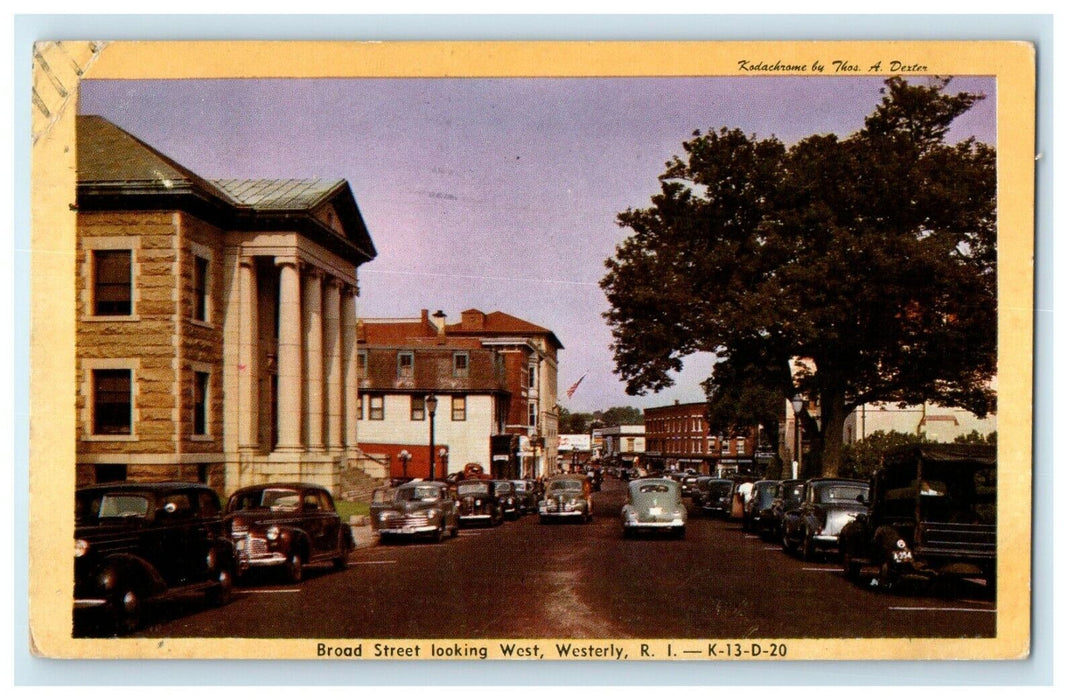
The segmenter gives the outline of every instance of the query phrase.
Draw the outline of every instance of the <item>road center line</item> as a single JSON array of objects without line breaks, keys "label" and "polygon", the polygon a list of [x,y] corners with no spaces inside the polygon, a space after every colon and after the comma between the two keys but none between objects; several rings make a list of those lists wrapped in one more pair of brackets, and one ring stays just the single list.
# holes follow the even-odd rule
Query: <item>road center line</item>
[{"label": "road center line", "polygon": [[804,571],[827,572],[841,572],[844,570],[841,568],[815,568],[803,567],[802,570]]},{"label": "road center line", "polygon": [[902,606],[890,606],[889,609],[896,611],[919,611],[942,612],[974,612],[995,613],[996,609],[984,608],[966,608],[944,607],[932,607],[924,606],[920,607]]},{"label": "road center line", "polygon": [[397,560],[373,560],[369,561],[365,561],[355,562],[349,563],[349,566],[355,566],[371,564],[394,564],[398,563]]},{"label": "road center line", "polygon": [[259,594],[295,593],[301,592],[301,589],[295,588],[297,589],[242,589],[244,593]]}]

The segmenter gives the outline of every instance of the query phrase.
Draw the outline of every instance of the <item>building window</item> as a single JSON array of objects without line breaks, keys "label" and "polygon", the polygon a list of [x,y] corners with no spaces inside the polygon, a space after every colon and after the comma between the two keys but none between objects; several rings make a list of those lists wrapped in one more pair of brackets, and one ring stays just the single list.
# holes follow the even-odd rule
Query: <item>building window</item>
[{"label": "building window", "polygon": [[95,315],[123,316],[132,314],[132,252],[128,250],[93,250],[94,298],[93,306]]},{"label": "building window", "polygon": [[363,378],[367,376],[368,370],[368,356],[367,352],[363,350],[358,352],[357,355],[358,376]]},{"label": "building window", "polygon": [[357,401],[357,420],[364,420],[364,410],[365,396],[360,394]]},{"label": "building window", "polygon": [[466,396],[452,396],[452,421],[466,421]]},{"label": "building window", "polygon": [[737,441],[737,455],[744,455],[746,452],[746,442],[745,438],[739,438]]},{"label": "building window", "polygon": [[203,257],[195,255],[194,260],[193,281],[194,303],[194,320],[205,322],[209,320],[209,260]]},{"label": "building window", "polygon": [[626,452],[635,452],[635,438],[629,436],[626,440]]},{"label": "building window", "polygon": [[425,421],[426,409],[423,395],[413,395],[410,397],[411,411],[411,421]]},{"label": "building window", "polygon": [[536,402],[529,402],[528,405],[528,427],[536,429],[537,425],[537,406]]},{"label": "building window", "polygon": [[208,402],[210,382],[210,374],[206,372],[194,372],[193,403],[193,435],[203,436],[209,434],[208,423]]},{"label": "building window", "polygon": [[730,441],[727,439],[723,439],[721,442],[721,453],[730,453]]},{"label": "building window", "polygon": [[384,420],[384,395],[369,395],[369,420]]},{"label": "building window", "polygon": [[132,431],[132,372],[128,369],[101,369],[92,371],[93,393],[93,433],[99,435],[130,435]]},{"label": "building window", "polygon": [[533,389],[537,388],[537,365],[528,365],[528,388]]},{"label": "building window", "polygon": [[411,352],[400,352],[397,356],[397,376],[400,378],[413,378],[414,374],[414,354]]},{"label": "building window", "polygon": [[460,378],[464,378],[469,376],[469,354],[464,352],[453,353],[453,377]]}]

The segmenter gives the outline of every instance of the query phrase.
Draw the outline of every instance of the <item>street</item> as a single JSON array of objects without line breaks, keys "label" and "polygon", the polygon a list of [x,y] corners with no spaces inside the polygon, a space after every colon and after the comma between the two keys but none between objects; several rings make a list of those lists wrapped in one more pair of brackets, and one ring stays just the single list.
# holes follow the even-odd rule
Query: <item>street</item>
[{"label": "street", "polygon": [[218,609],[197,602],[164,605],[136,636],[346,639],[752,639],[926,637],[992,637],[995,633],[995,606],[990,593],[969,584],[952,597],[872,590],[868,574],[857,584],[844,579],[837,562],[801,561],[782,552],[778,545],[744,535],[738,522],[709,519],[692,507],[685,540],[655,537],[624,539],[618,514],[627,494],[624,482],[607,478],[604,489],[596,494],[597,516],[591,524],[541,524],[534,514],[494,528],[468,528],[442,543],[377,544],[354,551],[344,572],[309,568],[301,585],[288,585],[267,576],[244,581],[232,602]]}]

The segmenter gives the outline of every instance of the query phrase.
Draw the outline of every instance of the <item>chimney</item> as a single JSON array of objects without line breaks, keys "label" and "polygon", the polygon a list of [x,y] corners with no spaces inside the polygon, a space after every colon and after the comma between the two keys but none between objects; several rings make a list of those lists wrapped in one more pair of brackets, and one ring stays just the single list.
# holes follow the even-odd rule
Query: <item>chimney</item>
[{"label": "chimney", "polygon": [[481,331],[484,327],[484,318],[485,314],[475,309],[462,312],[462,329],[465,331]]},{"label": "chimney", "polygon": [[437,330],[437,344],[444,344],[446,340],[445,326],[446,316],[442,310],[438,310],[432,317],[433,319],[433,323]]},{"label": "chimney", "polygon": [[423,327],[427,326],[429,323],[429,314],[428,309],[421,309],[421,323]]}]

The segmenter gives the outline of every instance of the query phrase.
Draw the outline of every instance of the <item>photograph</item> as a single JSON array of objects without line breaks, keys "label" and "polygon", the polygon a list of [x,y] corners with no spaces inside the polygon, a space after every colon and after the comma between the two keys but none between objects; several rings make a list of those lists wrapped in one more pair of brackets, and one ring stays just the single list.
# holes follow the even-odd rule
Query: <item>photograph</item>
[{"label": "photograph", "polygon": [[814,659],[1021,659],[1029,653],[1034,250],[1034,46],[1016,42],[40,42],[34,46],[31,286],[30,632],[38,654],[66,658],[269,658],[350,661],[768,661]]}]

